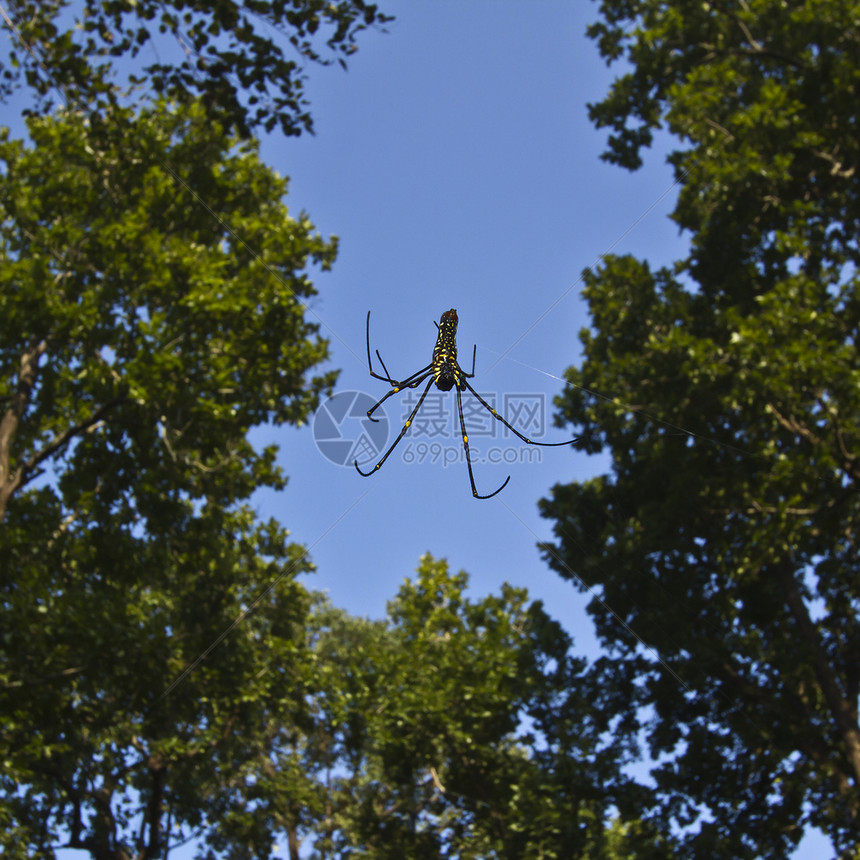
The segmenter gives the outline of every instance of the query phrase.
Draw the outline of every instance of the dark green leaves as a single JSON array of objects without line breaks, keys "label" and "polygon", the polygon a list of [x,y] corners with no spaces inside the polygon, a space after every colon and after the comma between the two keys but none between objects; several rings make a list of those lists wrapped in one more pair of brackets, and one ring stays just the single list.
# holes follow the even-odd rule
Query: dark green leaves
[{"label": "dark green leaves", "polygon": [[[606,2],[592,33],[609,61],[624,55],[632,65],[591,113],[599,126],[612,128],[609,158],[634,169],[653,130],[665,125],[682,143],[670,156],[682,188],[673,218],[692,236],[689,257],[658,273],[630,257],[611,257],[584,278],[594,326],[582,335],[586,356],[562,402],[568,418],[611,454],[610,473],[587,483],[558,488],[543,510],[556,521],[557,545],[547,559],[565,576],[577,575],[605,598],[590,605],[600,634],[613,651],[605,691],[634,732],[641,703],[651,707],[648,737],[653,754],[667,757],[655,775],[666,804],[655,818],[667,832],[686,823],[685,857],[785,856],[800,838],[804,816],[825,830],[839,850],[854,850],[860,761],[856,654],[859,638],[856,525],[860,512],[858,347],[858,187],[856,5],[843,2]],[[642,698],[630,699],[630,677],[638,677]],[[583,388],[611,396],[611,400],[589,396]]]},{"label": "dark green leaves", "polygon": [[[7,5],[9,20],[15,29],[9,64],[0,64],[0,97],[8,96],[23,76],[46,104],[65,101],[68,106],[80,106],[89,111],[116,103],[128,83],[185,104],[197,100],[229,129],[246,135],[258,127],[294,135],[313,129],[304,90],[303,62],[329,63],[335,57],[340,63],[357,50],[356,39],[360,31],[383,24],[391,19],[363,0],[343,0],[334,4],[320,0],[272,0],[162,3],[155,0],[88,0],[81,4],[19,0]],[[116,60],[129,69],[127,82],[116,75]]]}]

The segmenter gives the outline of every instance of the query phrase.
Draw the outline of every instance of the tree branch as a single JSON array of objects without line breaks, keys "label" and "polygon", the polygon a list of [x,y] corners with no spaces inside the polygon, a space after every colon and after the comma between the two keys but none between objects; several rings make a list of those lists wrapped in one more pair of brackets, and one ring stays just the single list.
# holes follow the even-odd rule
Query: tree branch
[{"label": "tree branch", "polygon": [[82,434],[101,421],[107,413],[126,399],[124,394],[112,399],[101,406],[89,417],[59,434],[43,448],[31,456],[23,465],[25,474],[29,474],[36,466],[66,446],[74,437]]},{"label": "tree branch", "polygon": [[23,680],[16,680],[4,682],[0,685],[0,689],[15,689],[28,687],[51,683],[61,679],[82,673],[86,670],[87,665],[81,665],[67,668],[45,676],[33,677]]},{"label": "tree branch", "polygon": [[20,421],[30,402],[32,390],[38,375],[38,363],[47,348],[47,340],[42,340],[36,345],[24,350],[21,356],[18,373],[17,392],[6,400],[9,404],[0,422],[0,523],[4,520],[9,498],[22,483],[24,475],[22,467],[12,470],[11,463],[11,454],[12,442]]},{"label": "tree branch", "polygon": [[66,447],[73,438],[89,430],[102,420],[106,414],[125,400],[125,393],[113,398],[98,408],[87,418],[61,432],[42,448],[13,470],[11,463],[12,442],[21,420],[30,402],[33,388],[38,376],[38,361],[47,349],[47,341],[43,340],[38,345],[22,353],[18,376],[18,389],[15,395],[7,399],[10,404],[0,422],[0,523],[4,520],[9,501],[13,494],[32,477],[38,465]]},{"label": "tree branch", "polygon": [[783,561],[776,567],[783,589],[787,605],[797,625],[798,631],[811,656],[815,676],[844,745],[844,752],[851,766],[855,785],[860,787],[860,728],[857,721],[856,703],[849,702],[841,690],[835,673],[820,639],[818,631],[810,616],[797,584],[795,574],[788,562]]},{"label": "tree branch", "polygon": [[[734,52],[752,56],[768,57],[788,64],[795,68],[801,69],[805,68],[804,63],[796,57],[778,50],[766,46],[754,37],[750,29],[739,15],[725,8],[724,4],[715,2],[714,6],[733,21],[741,31],[744,40],[749,47],[749,50],[741,50]],[[742,0],[740,4],[748,15],[753,15],[747,3]]]},{"label": "tree branch", "polygon": [[[144,856],[148,858],[155,858],[160,857],[163,832],[162,827],[162,806],[165,777],[164,769],[160,767],[151,768],[152,784],[145,814],[145,822],[149,828],[149,839],[144,848]],[[143,838],[140,842],[143,846]]]}]

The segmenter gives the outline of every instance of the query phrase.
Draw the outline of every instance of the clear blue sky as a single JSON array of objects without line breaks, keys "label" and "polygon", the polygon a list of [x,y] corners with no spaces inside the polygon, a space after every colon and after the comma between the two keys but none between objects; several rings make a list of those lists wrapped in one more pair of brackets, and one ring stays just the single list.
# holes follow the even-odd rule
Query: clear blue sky
[{"label": "clear blue sky", "polygon": [[[656,267],[682,256],[685,242],[667,216],[675,200],[672,175],[659,148],[649,153],[644,169],[632,174],[598,160],[606,138],[587,121],[586,102],[600,100],[613,76],[583,32],[597,11],[588,1],[411,0],[381,4],[397,17],[385,33],[364,34],[345,74],[338,66],[309,69],[308,89],[317,135],[296,139],[272,138],[263,145],[264,159],[291,180],[288,203],[295,214],[304,209],[323,234],[340,236],[340,254],[332,272],[314,277],[320,294],[311,304],[332,343],[332,366],[342,370],[337,389],[383,396],[387,386],[368,376],[365,357],[365,315],[372,310],[372,346],[380,350],[392,375],[402,378],[429,363],[441,312],[458,309],[461,360],[468,365],[473,343],[478,344],[475,388],[488,394],[518,393],[545,397],[549,411],[564,369],[580,359],[579,330],[589,324],[578,278],[608,250],[645,257]],[[377,617],[427,550],[470,574],[474,596],[496,591],[504,580],[528,588],[573,635],[578,653],[597,654],[584,596],[550,572],[539,556],[535,543],[551,537],[550,524],[538,517],[537,502],[554,484],[586,479],[605,468],[605,462],[567,448],[540,449],[540,462],[474,465],[479,489],[488,493],[511,474],[510,485],[493,500],[472,499],[465,464],[404,463],[409,437],[376,475],[362,479],[352,467],[335,466],[317,450],[310,428],[259,431],[258,440],[277,441],[290,482],[285,492],[258,495],[259,514],[278,518],[307,547],[318,570],[306,585],[328,591],[333,602],[355,614]],[[498,436],[490,443],[472,433],[474,443],[518,451],[524,447],[510,436]],[[828,849],[808,839],[795,858],[820,858]],[[385,404],[395,434],[404,416],[397,398]],[[433,440],[456,451],[460,437],[450,432]],[[549,426],[546,440],[562,440],[571,432]],[[448,429],[455,401],[453,391],[446,397]]]},{"label": "clear blue sky", "polygon": [[[580,358],[579,330],[589,322],[579,292],[579,274],[611,246],[665,263],[678,256],[683,245],[668,218],[673,192],[654,205],[673,183],[660,154],[641,172],[632,175],[599,161],[604,138],[588,122],[585,105],[603,94],[611,76],[583,33],[593,9],[589,3],[416,2],[393,4],[397,19],[386,34],[369,34],[345,75],[336,68],[311,70],[310,91],[317,135],[298,140],[270,140],[263,148],[267,162],[291,178],[289,203],[293,211],[306,210],[322,233],[341,237],[341,252],[332,272],[316,278],[320,294],[312,305],[332,341],[332,364],[342,370],[337,390],[359,390],[380,398],[388,388],[368,375],[365,354],[365,316],[372,310],[371,338],[393,376],[401,378],[429,363],[441,311],[457,308],[461,359],[468,364],[473,343],[478,345],[475,387],[490,394],[521,393],[545,397],[550,414],[563,370]],[[311,543],[319,571],[308,584],[329,589],[334,602],[354,612],[377,617],[425,550],[448,558],[453,568],[468,570],[478,594],[509,580],[545,600],[585,647],[592,637],[581,610],[585,600],[546,569],[534,545],[550,534],[535,505],[554,483],[588,478],[601,464],[568,448],[537,449],[541,463],[475,464],[478,489],[487,493],[511,474],[510,485],[495,499],[477,502],[471,495],[465,464],[405,463],[408,436],[380,472],[366,479],[321,457],[308,430],[277,432],[290,485],[283,494],[260,497],[261,512],[281,517],[301,542]],[[473,444],[502,446],[518,453],[523,446],[509,435],[488,442],[472,434]],[[397,398],[385,404],[394,435],[405,416]],[[571,433],[550,426],[544,439],[562,440]],[[452,432],[440,441],[447,447],[457,451],[460,436]],[[450,429],[455,401],[453,392],[446,399]]]}]

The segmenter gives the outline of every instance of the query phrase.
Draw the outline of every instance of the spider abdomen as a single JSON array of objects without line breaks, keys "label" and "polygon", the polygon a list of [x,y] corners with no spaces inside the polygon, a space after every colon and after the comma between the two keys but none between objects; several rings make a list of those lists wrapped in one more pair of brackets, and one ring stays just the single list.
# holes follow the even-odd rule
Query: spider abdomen
[{"label": "spider abdomen", "polygon": [[446,360],[439,363],[434,362],[434,376],[436,387],[442,391],[447,391],[459,384],[459,380],[455,365],[450,360]]},{"label": "spider abdomen", "polygon": [[432,367],[435,384],[442,391],[447,391],[456,386],[460,386],[457,358],[456,336],[458,321],[457,313],[454,308],[442,314],[438,328],[437,340],[433,352]]}]

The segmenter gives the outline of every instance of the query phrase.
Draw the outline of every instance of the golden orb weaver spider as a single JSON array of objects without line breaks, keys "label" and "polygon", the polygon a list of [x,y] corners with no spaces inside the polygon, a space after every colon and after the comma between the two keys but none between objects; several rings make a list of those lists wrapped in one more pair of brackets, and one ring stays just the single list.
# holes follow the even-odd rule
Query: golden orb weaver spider
[{"label": "golden orb weaver spider", "polygon": [[430,364],[399,382],[390,376],[378,350],[375,351],[385,375],[380,375],[373,370],[371,356],[369,335],[370,315],[368,310],[366,325],[367,356],[370,375],[391,385],[391,389],[366,414],[371,421],[378,421],[372,415],[387,399],[405,389],[415,389],[426,380],[427,384],[397,437],[381,458],[369,472],[362,471],[356,459],[353,464],[360,475],[367,477],[379,470],[407,432],[424,401],[433,383],[443,392],[456,387],[457,403],[464,450],[473,496],[478,499],[489,499],[499,493],[509,483],[510,475],[494,492],[484,495],[478,493],[473,473],[468,435],[466,430],[462,404],[462,390],[467,389],[488,412],[527,444],[548,447],[567,445],[577,441],[579,437],[562,442],[552,443],[535,442],[518,431],[478,394],[469,381],[475,374],[476,344],[473,348],[473,364],[471,373],[466,373],[457,362],[456,337],[458,318],[455,308],[442,313],[440,321],[437,325],[438,333]]}]

